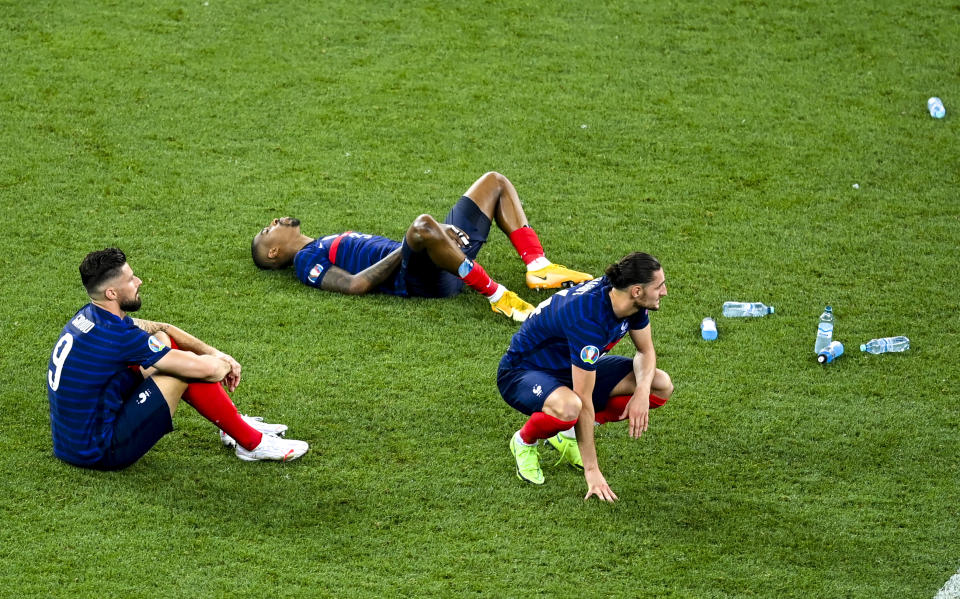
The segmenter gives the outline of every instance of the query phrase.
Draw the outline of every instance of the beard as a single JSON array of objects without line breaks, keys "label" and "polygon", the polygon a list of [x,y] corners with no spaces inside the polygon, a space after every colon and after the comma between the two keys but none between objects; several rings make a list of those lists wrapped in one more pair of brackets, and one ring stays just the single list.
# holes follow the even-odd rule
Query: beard
[{"label": "beard", "polygon": [[127,312],[135,312],[140,309],[142,303],[141,299],[138,294],[131,299],[126,299],[120,302],[119,303],[119,307],[122,311]]},{"label": "beard", "polygon": [[633,301],[634,306],[638,312],[645,309],[649,311],[657,311],[660,307],[655,303],[653,307],[644,305],[638,299]]}]

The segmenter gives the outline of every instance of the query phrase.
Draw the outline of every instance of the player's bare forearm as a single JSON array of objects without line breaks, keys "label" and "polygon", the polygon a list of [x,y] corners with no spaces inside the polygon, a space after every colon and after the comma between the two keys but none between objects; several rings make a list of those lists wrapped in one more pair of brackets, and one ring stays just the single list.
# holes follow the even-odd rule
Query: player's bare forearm
[{"label": "player's bare forearm", "polygon": [[581,454],[581,458],[585,469],[595,469],[599,470],[599,464],[596,451],[594,432],[594,422],[595,418],[592,407],[588,410],[581,409],[575,428],[578,446]]},{"label": "player's bare forearm", "polygon": [[596,452],[594,433],[595,411],[592,399],[596,376],[595,372],[583,370],[575,366],[571,367],[572,374],[573,390],[579,397],[581,401],[581,407],[575,427],[578,444],[585,469],[591,468],[599,469],[598,460]]},{"label": "player's bare forearm", "polygon": [[656,356],[649,325],[643,329],[630,331],[631,337],[637,351],[633,360],[633,369],[637,384],[638,389],[643,388],[649,391],[656,369]]},{"label": "player's bare forearm", "polygon": [[638,351],[633,358],[633,370],[637,385],[638,390],[646,390],[648,395],[656,369],[656,356]]}]

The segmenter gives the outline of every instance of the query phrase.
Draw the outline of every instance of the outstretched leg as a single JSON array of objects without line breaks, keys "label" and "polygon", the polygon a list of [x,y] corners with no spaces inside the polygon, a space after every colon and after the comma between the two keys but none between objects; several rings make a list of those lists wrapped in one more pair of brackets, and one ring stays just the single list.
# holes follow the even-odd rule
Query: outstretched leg
[{"label": "outstretched leg", "polygon": [[476,181],[464,195],[472,200],[489,219],[496,222],[498,226],[508,237],[527,267],[527,286],[536,289],[552,289],[570,286],[593,278],[590,274],[575,271],[548,261],[538,236],[528,222],[515,187],[505,176],[496,172],[487,172]]}]

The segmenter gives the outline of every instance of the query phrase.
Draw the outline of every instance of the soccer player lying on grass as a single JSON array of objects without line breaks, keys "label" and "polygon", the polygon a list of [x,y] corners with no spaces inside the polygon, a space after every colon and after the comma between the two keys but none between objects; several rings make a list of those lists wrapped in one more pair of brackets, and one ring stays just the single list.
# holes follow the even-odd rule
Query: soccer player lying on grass
[{"label": "soccer player lying on grass", "polygon": [[[497,382],[501,395],[510,406],[529,416],[524,426],[513,435],[509,444],[516,461],[517,477],[530,483],[543,484],[544,478],[539,462],[538,441],[542,439],[560,453],[560,460],[584,471],[588,489],[585,500],[594,495],[607,502],[618,499],[600,472],[594,439],[594,425],[629,419],[628,435],[637,439],[647,430],[649,410],[664,405],[674,391],[670,375],[657,368],[648,312],[659,309],[660,299],[667,294],[663,270],[656,259],[645,253],[632,253],[606,269],[605,276],[559,292],[542,302],[514,335],[498,369]],[[605,354],[629,332],[636,349],[634,358]]]},{"label": "soccer player lying on grass", "polygon": [[138,290],[143,281],[135,276],[122,250],[110,248],[88,254],[79,267],[82,281],[91,301],[78,311],[62,331],[49,360],[47,379],[54,455],[70,464],[100,470],[118,470],[133,464],[165,435],[173,430],[172,417],[181,398],[221,429],[220,437],[225,445],[236,446],[236,456],[245,461],[271,460],[288,461],[303,455],[309,449],[306,442],[280,438],[288,427],[241,415],[223,388],[233,391],[241,380],[241,365],[234,359],[172,325],[128,317],[142,306]]},{"label": "soccer player lying on grass", "polygon": [[591,275],[571,270],[547,260],[537,235],[528,223],[515,188],[509,180],[499,173],[489,172],[480,177],[453,207],[442,225],[428,214],[419,215],[407,230],[402,242],[375,235],[347,232],[314,239],[301,233],[299,219],[288,217],[275,219],[253,238],[251,249],[253,261],[260,269],[282,269],[294,264],[297,277],[305,284],[325,290],[349,294],[381,293],[410,297],[449,297],[458,294],[466,284],[488,298],[493,311],[522,322],[534,307],[491,279],[476,259],[494,221],[508,237],[527,266],[526,283],[537,290],[558,288],[591,279]]}]

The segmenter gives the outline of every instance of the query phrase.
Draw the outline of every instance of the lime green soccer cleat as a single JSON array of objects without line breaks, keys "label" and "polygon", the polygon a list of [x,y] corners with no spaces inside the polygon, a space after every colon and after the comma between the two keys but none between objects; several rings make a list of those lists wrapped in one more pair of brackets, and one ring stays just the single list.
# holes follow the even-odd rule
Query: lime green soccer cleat
[{"label": "lime green soccer cleat", "polygon": [[560,455],[555,465],[564,462],[577,469],[582,471],[584,468],[577,441],[559,433],[547,439],[547,443],[552,447],[558,451]]},{"label": "lime green soccer cleat", "polygon": [[558,264],[550,264],[544,268],[526,273],[526,283],[529,288],[534,289],[556,289],[564,287],[569,287],[594,278],[591,275],[573,270]]},{"label": "lime green soccer cleat", "polygon": [[522,443],[518,442],[516,433],[511,438],[510,445],[510,449],[516,460],[517,468],[517,475],[520,479],[534,484],[541,485],[544,483],[544,477],[540,466],[538,449],[538,445],[528,446]]}]

